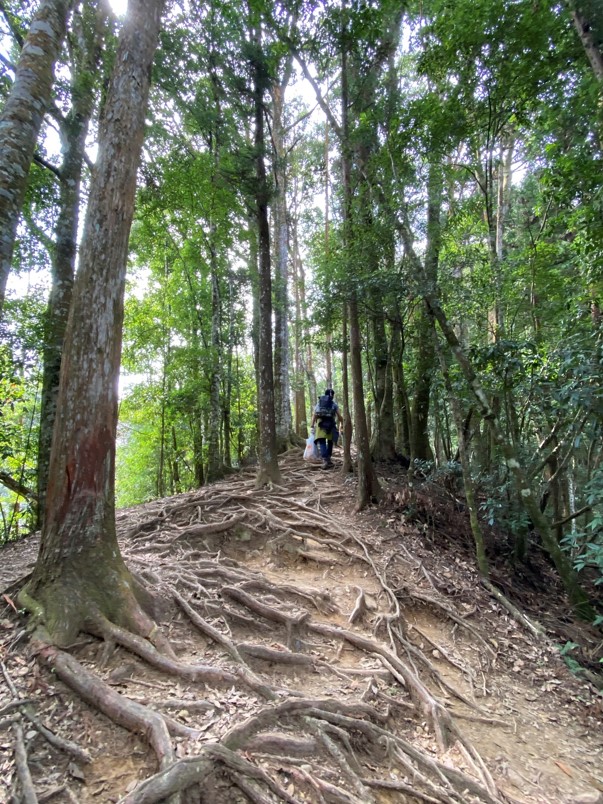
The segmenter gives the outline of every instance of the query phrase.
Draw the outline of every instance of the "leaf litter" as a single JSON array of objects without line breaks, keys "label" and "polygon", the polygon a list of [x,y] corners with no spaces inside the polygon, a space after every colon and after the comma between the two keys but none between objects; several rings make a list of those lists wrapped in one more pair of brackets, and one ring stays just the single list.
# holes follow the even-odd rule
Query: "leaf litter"
[{"label": "leaf litter", "polygon": [[[586,804],[603,801],[603,700],[593,685],[570,674],[560,655],[559,642],[568,634],[560,595],[535,610],[531,591],[521,600],[527,613],[544,621],[546,636],[533,635],[481,585],[472,558],[467,523],[432,483],[416,491],[410,507],[406,480],[391,470],[383,480],[386,500],[380,507],[354,514],[354,479],[308,467],[295,450],[281,458],[282,486],[257,490],[253,476],[245,472],[199,490],[117,512],[120,546],[130,568],[157,597],[156,618],[174,653],[174,660],[142,647],[111,626],[102,639],[85,634],[57,662],[54,672],[30,653],[25,622],[13,604],[17,588],[36,560],[36,536],[3,548],[0,576],[4,605],[0,614],[1,669],[0,706],[0,798],[7,801],[100,802],[358,802],[504,802]],[[126,729],[74,692],[69,673],[88,678],[96,691],[113,691],[116,709],[139,706],[139,725]],[[153,717],[166,733],[168,761],[160,757],[143,724]]]}]

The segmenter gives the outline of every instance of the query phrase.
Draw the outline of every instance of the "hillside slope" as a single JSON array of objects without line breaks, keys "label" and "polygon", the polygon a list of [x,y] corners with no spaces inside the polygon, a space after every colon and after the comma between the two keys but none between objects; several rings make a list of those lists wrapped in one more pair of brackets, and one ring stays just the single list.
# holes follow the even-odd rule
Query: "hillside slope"
[{"label": "hillside slope", "polygon": [[65,652],[36,658],[30,653],[22,619],[11,603],[17,584],[35,560],[35,536],[0,551],[2,678],[0,682],[0,801],[27,801],[28,776],[38,801],[68,802],[157,801],[208,802],[505,802],[583,804],[603,801],[603,706],[594,686],[571,675],[560,656],[559,645],[574,628],[595,652],[597,635],[554,614],[559,597],[546,573],[531,602],[528,584],[523,602],[540,612],[548,634],[540,637],[519,622],[481,586],[472,559],[467,523],[454,498],[429,485],[410,493],[403,476],[384,475],[385,503],[360,514],[354,513],[354,481],[304,464],[297,451],[282,458],[283,487],[255,490],[253,474],[241,474],[194,492],[121,511],[118,515],[120,543],[128,564],[158,597],[156,616],[174,652],[170,655],[115,629],[101,640],[85,635]]}]

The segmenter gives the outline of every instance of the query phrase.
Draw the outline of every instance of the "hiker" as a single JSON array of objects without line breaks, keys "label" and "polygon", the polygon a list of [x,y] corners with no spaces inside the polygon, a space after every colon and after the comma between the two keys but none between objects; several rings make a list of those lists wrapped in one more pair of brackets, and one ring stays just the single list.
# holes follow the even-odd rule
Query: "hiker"
[{"label": "hiker", "polygon": [[325,470],[334,466],[331,460],[333,446],[339,434],[337,430],[337,422],[343,425],[343,418],[340,413],[337,404],[334,400],[334,391],[328,387],[319,399],[315,408],[311,424],[311,430],[315,436],[314,440],[319,447],[323,463],[321,468]]}]

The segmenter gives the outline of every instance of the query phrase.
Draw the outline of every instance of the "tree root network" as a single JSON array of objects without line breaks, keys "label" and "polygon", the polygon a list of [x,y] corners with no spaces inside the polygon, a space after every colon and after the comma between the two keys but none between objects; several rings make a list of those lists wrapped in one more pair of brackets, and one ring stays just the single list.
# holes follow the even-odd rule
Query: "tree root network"
[{"label": "tree root network", "polygon": [[[283,486],[259,490],[252,475],[240,475],[196,491],[117,514],[121,548],[131,570],[161,604],[160,626],[170,650],[97,617],[79,643],[64,650],[40,641],[30,645],[44,694],[60,683],[124,730],[141,735],[154,756],[154,771],[120,791],[122,804],[151,804],[155,802],[349,802],[369,804],[394,793],[401,802],[508,802],[476,747],[467,738],[443,698],[452,699],[466,718],[489,718],[488,712],[446,678],[424,649],[425,643],[460,678],[473,682],[473,672],[452,647],[444,648],[405,620],[406,609],[431,607],[493,661],[496,654],[489,642],[455,610],[453,603],[409,583],[395,585],[361,529],[339,523],[333,501],[346,493],[340,477],[316,473],[304,466],[296,450],[281,459]],[[2,670],[11,696],[0,708],[0,723],[10,724],[14,749],[13,792],[17,800],[32,804],[52,796],[71,801],[80,778],[50,789],[30,767],[24,724],[78,766],[95,765],[95,745],[84,747],[46,727],[33,709],[48,697],[25,698],[10,679],[11,651]],[[334,572],[346,594],[334,595]]]}]

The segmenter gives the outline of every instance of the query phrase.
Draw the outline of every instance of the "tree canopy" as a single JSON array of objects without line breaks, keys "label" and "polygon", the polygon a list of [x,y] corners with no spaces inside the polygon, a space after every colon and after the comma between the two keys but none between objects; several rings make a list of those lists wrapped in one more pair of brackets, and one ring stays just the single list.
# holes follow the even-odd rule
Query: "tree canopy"
[{"label": "tree canopy", "polygon": [[[320,386],[333,386],[346,416],[344,473],[357,472],[359,508],[379,500],[374,461],[400,461],[412,472],[460,475],[471,500],[481,569],[488,573],[480,529],[497,525],[510,535],[514,559],[523,563],[541,542],[563,578],[575,607],[594,617],[580,586],[581,577],[601,579],[603,570],[601,324],[603,228],[600,175],[603,140],[600,16],[594,3],[425,2],[256,3],[235,10],[231,3],[167,4],[154,61],[129,247],[116,453],[116,504],[129,505],[199,487],[258,459],[258,484],[278,483],[277,452],[302,446]],[[90,221],[82,222],[94,199],[111,78],[118,68],[118,40],[134,9],[117,18],[104,2],[2,5],[2,132],[27,145],[16,185],[8,149],[1,193],[8,200],[3,275],[10,276],[1,330],[2,438],[2,540],[9,540],[44,522],[50,450],[68,312],[94,319],[100,315],[106,286],[72,304],[72,287],[82,269]],[[42,81],[29,96],[19,84],[40,18],[57,14],[46,63],[29,67]],[[29,128],[12,132],[15,102],[36,111]],[[117,321],[117,351],[122,350],[121,322]]]}]

